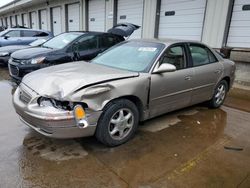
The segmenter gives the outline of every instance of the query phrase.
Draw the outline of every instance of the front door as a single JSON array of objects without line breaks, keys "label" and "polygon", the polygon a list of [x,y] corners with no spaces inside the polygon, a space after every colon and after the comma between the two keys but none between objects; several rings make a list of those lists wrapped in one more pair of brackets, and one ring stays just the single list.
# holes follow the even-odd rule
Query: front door
[{"label": "front door", "polygon": [[188,68],[189,66],[188,60],[186,52],[184,45],[175,45],[169,47],[163,55],[159,63],[159,64],[168,63],[175,65],[177,70],[173,72],[168,72],[162,73],[152,74],[151,78],[150,99],[149,103],[150,111],[150,117],[152,117],[171,111],[185,107],[189,105],[191,100],[192,84],[192,80],[194,72],[193,68]]}]

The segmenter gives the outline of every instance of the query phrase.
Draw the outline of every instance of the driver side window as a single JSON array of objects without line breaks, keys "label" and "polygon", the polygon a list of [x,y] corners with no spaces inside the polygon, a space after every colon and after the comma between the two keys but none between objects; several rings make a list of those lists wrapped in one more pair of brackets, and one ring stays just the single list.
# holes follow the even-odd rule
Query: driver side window
[{"label": "driver side window", "polygon": [[20,31],[16,30],[12,30],[14,31],[9,31],[9,32],[5,34],[5,36],[14,37],[20,37]]},{"label": "driver side window", "polygon": [[167,63],[171,64],[176,66],[176,70],[178,70],[186,68],[185,54],[184,47],[181,45],[177,45],[179,46],[174,46],[167,49],[164,53],[161,59],[161,60],[160,64]]},{"label": "driver side window", "polygon": [[98,37],[96,36],[85,36],[81,38],[78,42],[79,46],[78,45],[79,51],[81,51],[95,49],[99,48],[98,47]]}]

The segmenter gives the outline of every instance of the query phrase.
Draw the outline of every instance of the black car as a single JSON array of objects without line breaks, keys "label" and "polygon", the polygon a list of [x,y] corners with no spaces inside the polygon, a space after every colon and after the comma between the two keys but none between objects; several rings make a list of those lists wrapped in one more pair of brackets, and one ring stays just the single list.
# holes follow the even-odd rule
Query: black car
[{"label": "black car", "polygon": [[46,40],[47,39],[38,39],[34,41],[27,45],[12,45],[8,46],[0,47],[0,64],[7,66],[8,64],[9,59],[12,53],[14,53],[14,52],[19,50],[24,49],[35,47],[41,46]]},{"label": "black car", "polygon": [[83,60],[88,61],[92,59],[104,51],[112,46],[125,40],[125,37],[131,36],[132,32],[140,27],[135,25],[126,23],[127,24],[119,24],[110,29],[107,33],[105,32],[67,32],[60,34],[44,43],[41,47],[26,49],[17,51],[12,54],[9,63],[9,72],[11,77],[18,82],[21,80],[24,75],[38,69],[53,65],[75,61]]}]

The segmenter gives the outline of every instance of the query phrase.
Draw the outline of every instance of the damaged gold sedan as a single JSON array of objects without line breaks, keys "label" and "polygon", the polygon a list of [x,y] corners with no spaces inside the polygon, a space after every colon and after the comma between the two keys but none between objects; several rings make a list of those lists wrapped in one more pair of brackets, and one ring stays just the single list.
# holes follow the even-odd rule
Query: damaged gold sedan
[{"label": "damaged gold sedan", "polygon": [[56,138],[70,138],[90,136],[95,135],[97,139],[107,146],[115,146],[127,142],[135,133],[139,122],[149,119],[168,112],[206,101],[211,107],[216,108],[222,105],[228,91],[234,80],[235,65],[232,61],[224,59],[212,49],[200,43],[186,41],[132,40],[122,43],[101,54],[89,63],[85,62],[77,62],[54,66],[36,71],[24,77],[13,97],[14,106],[22,121],[38,132],[46,136]]}]

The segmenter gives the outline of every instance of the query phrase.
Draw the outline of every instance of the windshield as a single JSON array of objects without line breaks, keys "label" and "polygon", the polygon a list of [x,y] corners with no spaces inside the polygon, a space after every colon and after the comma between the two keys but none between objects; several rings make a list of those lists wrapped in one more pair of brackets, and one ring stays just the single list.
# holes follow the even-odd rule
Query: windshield
[{"label": "windshield", "polygon": [[45,42],[47,40],[45,39],[38,39],[34,41],[29,44],[29,45],[34,47],[39,46]]},{"label": "windshield", "polygon": [[42,47],[50,48],[55,49],[61,49],[67,46],[67,45],[78,37],[82,35],[81,33],[64,33],[62,34],[61,34],[51,39],[43,44]]},{"label": "windshield", "polygon": [[131,41],[119,45],[112,48],[103,54],[95,58],[92,62],[94,63],[103,65],[115,68],[126,70],[137,72],[148,72],[153,63],[157,57],[164,47],[164,45],[159,43],[147,42],[143,42]]}]

